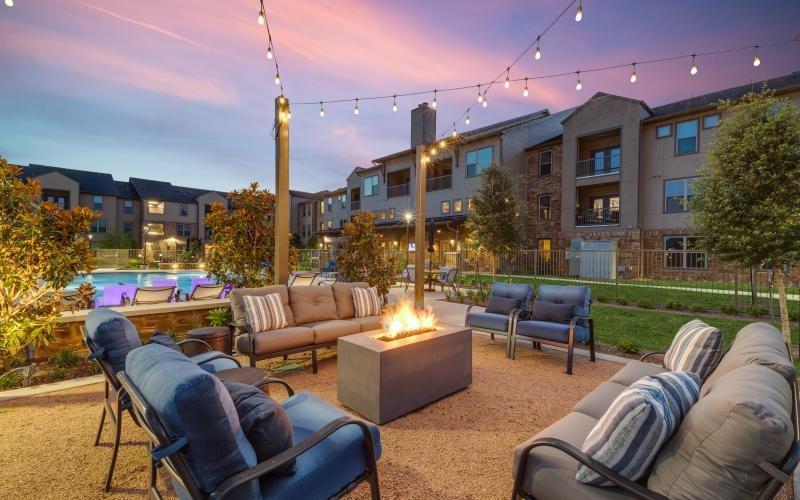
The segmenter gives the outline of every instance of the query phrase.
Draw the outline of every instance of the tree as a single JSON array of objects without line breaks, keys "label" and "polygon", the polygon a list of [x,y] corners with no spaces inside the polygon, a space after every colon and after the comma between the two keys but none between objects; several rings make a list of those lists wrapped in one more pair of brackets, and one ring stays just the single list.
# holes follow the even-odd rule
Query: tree
[{"label": "tree", "polygon": [[21,169],[10,165],[0,156],[0,355],[5,369],[10,368],[11,359],[24,347],[46,345],[59,319],[58,308],[61,290],[80,272],[90,272],[93,265],[93,256],[87,236],[95,215],[89,208],[75,207],[67,211],[50,202],[43,202],[40,184],[35,180],[23,181]]},{"label": "tree", "polygon": [[298,249],[302,247],[302,240],[299,234],[297,233],[293,233],[291,237],[290,245],[295,248]]},{"label": "tree", "polygon": [[695,194],[692,201],[694,231],[705,238],[706,248],[722,260],[741,263],[746,266],[771,265],[778,290],[783,338],[791,344],[785,285],[785,267],[800,261],[800,137],[800,111],[786,99],[777,99],[772,92],[765,89],[761,93],[749,93],[736,103],[725,101],[720,103],[719,110],[727,114],[717,127],[715,137],[709,149],[707,164],[699,170],[703,177],[694,184]]},{"label": "tree", "polygon": [[349,282],[359,282],[364,281],[376,288],[379,294],[385,298],[394,280],[395,257],[382,247],[379,236],[375,230],[374,222],[375,218],[374,214],[367,212],[356,216],[352,222],[346,224],[342,232],[342,242],[341,249],[336,258],[336,269],[343,280]]},{"label": "tree", "polygon": [[[232,210],[228,211],[222,204],[215,203],[206,218],[206,227],[211,230],[212,249],[206,263],[209,275],[224,283],[232,283],[237,286],[256,287],[274,284],[274,258],[275,240],[273,218],[275,202],[275,196],[266,189],[260,190],[256,181],[247,188],[231,192],[229,196]],[[291,272],[296,262],[296,251],[290,245],[289,266]]]},{"label": "tree", "polygon": [[131,233],[115,231],[108,231],[102,235],[98,242],[98,247],[102,249],[129,249],[138,248],[138,244]]},{"label": "tree", "polygon": [[496,279],[497,257],[503,253],[509,252],[519,249],[523,241],[522,225],[519,217],[520,205],[515,181],[503,166],[493,165],[484,172],[481,186],[475,193],[472,200],[472,207],[467,222],[467,228],[474,246],[489,253],[491,257],[493,279]]},{"label": "tree", "polygon": [[315,234],[311,234],[306,241],[305,248],[310,249],[314,249],[319,247],[319,242],[318,238]]}]

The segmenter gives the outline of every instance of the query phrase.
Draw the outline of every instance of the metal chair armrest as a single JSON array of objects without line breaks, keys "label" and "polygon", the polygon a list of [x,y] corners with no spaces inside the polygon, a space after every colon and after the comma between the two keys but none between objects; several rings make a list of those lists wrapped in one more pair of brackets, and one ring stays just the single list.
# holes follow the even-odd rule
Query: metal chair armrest
[{"label": "metal chair armrest", "polygon": [[177,344],[183,352],[183,346],[194,345],[199,345],[204,348],[205,352],[209,352],[213,350],[211,346],[206,342],[202,340],[198,339],[187,339],[177,342]]},{"label": "metal chair armrest", "polygon": [[557,449],[567,454],[592,470],[618,487],[640,498],[648,500],[668,500],[666,497],[650,490],[639,484],[624,477],[565,441],[554,438],[540,438],[527,445],[521,452],[521,459],[516,472],[513,498],[515,498],[521,489],[530,451],[538,447],[548,447]]},{"label": "metal chair armrest", "polygon": [[219,353],[212,356],[197,363],[198,365],[202,365],[215,360],[220,359],[229,359],[235,362],[239,368],[241,364],[237,359],[232,356],[223,353]]},{"label": "metal chair armrest", "polygon": [[287,464],[320,443],[336,431],[347,425],[358,425],[368,445],[364,449],[365,453],[371,453],[364,462],[368,464],[375,464],[374,454],[375,448],[372,435],[366,423],[348,416],[343,416],[333,421],[324,427],[318,432],[300,443],[272,458],[258,464],[251,468],[234,475],[224,481],[209,495],[209,499],[218,499],[224,497],[237,487],[266,475]]},{"label": "metal chair armrest", "polygon": [[639,361],[644,362],[648,357],[656,355],[665,355],[665,351],[651,351],[653,352],[648,352],[644,354],[640,357]]},{"label": "metal chair armrest", "polygon": [[289,397],[294,396],[295,392],[291,386],[288,383],[281,379],[272,377],[265,377],[253,385],[261,390],[265,386],[275,383],[284,386],[287,392]]}]

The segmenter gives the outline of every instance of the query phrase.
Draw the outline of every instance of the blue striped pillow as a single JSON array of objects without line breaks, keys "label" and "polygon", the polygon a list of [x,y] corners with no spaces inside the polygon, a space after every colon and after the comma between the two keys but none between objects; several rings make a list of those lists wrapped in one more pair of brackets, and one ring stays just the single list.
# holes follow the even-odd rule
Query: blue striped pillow
[{"label": "blue striped pillow", "polygon": [[[699,396],[699,376],[690,372],[666,372],[640,379],[620,394],[590,432],[584,442],[581,451],[628,479],[637,481],[646,475],[661,448],[670,438]],[[614,485],[584,465],[580,465],[575,478],[582,483],[599,486]]]},{"label": "blue striped pillow", "polygon": [[695,319],[687,323],[679,329],[670,347],[665,354],[663,362],[665,368],[674,371],[684,371],[696,373],[702,381],[712,372],[719,362],[722,356],[723,346],[723,336],[719,329],[709,325],[698,319]]}]

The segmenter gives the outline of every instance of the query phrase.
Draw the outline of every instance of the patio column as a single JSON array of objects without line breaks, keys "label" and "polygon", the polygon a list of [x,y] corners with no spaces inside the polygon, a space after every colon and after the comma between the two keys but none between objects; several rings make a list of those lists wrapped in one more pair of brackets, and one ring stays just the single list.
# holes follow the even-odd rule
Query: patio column
[{"label": "patio column", "polygon": [[425,265],[424,265],[426,245],[425,244],[425,232],[426,228],[425,219],[426,170],[426,162],[425,153],[426,149],[424,145],[416,145],[415,163],[416,181],[415,234],[414,238],[415,244],[415,273],[414,294],[415,306],[419,308],[424,308]]},{"label": "patio column", "polygon": [[289,269],[289,225],[290,221],[289,178],[289,121],[288,117],[289,103],[285,97],[279,96],[275,101],[275,168],[276,198],[274,219],[275,241],[274,261],[272,265],[274,270],[274,280],[276,284],[288,285]]}]

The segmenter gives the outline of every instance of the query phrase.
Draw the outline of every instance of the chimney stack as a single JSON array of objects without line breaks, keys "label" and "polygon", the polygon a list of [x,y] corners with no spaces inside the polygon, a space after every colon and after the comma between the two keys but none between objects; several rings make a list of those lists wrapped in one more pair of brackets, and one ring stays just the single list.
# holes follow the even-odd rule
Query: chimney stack
[{"label": "chimney stack", "polygon": [[416,146],[430,144],[436,140],[436,109],[428,107],[428,103],[424,102],[411,111],[411,143],[410,145],[413,150]]}]

